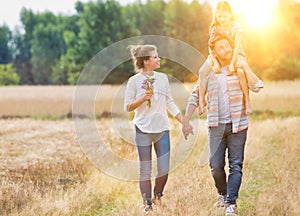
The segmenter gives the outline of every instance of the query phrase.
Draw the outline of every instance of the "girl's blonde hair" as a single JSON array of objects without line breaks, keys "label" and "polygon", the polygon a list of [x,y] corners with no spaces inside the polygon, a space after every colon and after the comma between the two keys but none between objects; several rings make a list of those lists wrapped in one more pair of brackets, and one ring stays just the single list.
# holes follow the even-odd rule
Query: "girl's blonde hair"
[{"label": "girl's blonde hair", "polygon": [[219,23],[217,19],[216,18],[216,14],[221,11],[225,12],[229,12],[231,15],[231,21],[235,21],[234,15],[231,8],[230,4],[226,1],[220,1],[217,5],[216,9],[214,13],[213,20],[210,27],[210,31],[214,26],[219,26]]},{"label": "girl's blonde hair", "polygon": [[144,68],[144,60],[148,60],[150,57],[152,53],[152,52],[157,51],[157,47],[154,45],[131,45],[127,47],[130,49],[130,50],[133,62],[135,69],[136,72],[140,71],[139,70]]}]

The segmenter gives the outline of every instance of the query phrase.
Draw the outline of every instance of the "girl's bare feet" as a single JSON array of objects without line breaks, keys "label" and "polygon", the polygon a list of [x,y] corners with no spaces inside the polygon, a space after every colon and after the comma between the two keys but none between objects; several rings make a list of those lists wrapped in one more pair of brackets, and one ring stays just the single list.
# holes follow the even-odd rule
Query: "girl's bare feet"
[{"label": "girl's bare feet", "polygon": [[246,110],[245,111],[246,115],[249,115],[253,113],[252,109],[249,103],[246,103]]}]

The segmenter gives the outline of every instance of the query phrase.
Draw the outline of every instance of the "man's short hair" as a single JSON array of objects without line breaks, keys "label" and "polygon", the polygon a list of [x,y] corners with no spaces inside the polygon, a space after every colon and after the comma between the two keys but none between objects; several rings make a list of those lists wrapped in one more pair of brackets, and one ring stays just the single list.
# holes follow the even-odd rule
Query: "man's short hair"
[{"label": "man's short hair", "polygon": [[213,36],[209,41],[209,46],[211,50],[214,50],[216,42],[222,40],[222,39],[226,39],[229,43],[232,48],[233,48],[233,46],[232,42],[229,37],[225,34],[220,32],[216,32]]}]

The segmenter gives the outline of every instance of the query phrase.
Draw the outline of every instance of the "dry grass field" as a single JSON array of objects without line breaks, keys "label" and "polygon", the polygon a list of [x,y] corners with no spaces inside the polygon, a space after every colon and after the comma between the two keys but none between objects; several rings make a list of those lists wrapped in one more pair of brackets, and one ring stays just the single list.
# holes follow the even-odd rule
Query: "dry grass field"
[{"label": "dry grass field", "polygon": [[[10,86],[6,87],[0,87],[0,116],[30,116],[65,115],[72,112],[72,105],[73,97],[76,87],[72,86]],[[300,81],[283,81],[281,82],[273,82],[265,83],[265,87],[260,93],[251,93],[251,102],[252,106],[255,111],[264,111],[268,110],[273,111],[300,111],[300,94],[299,87]],[[102,113],[114,111],[122,112],[123,102],[123,96],[125,88],[125,84],[121,86],[103,85],[97,89],[97,95],[95,98],[95,108],[96,114],[101,115]],[[174,99],[180,108],[184,109],[186,105],[188,95],[194,84],[179,84],[177,83],[170,86]],[[94,89],[98,87],[90,87]]]},{"label": "dry grass field", "polygon": [[[0,94],[0,157],[0,215],[32,216],[37,215],[125,215],[142,215],[142,206],[137,181],[126,181],[111,177],[96,168],[82,151],[76,136],[72,119],[68,118],[56,119],[52,117],[59,115],[65,116],[71,110],[74,87],[64,86],[31,87],[27,86],[19,87],[0,87]],[[239,215],[250,216],[282,215],[295,216],[300,215],[300,202],[299,198],[300,190],[300,150],[299,146],[300,132],[300,94],[298,88],[300,82],[282,82],[278,83],[266,83],[265,89],[260,94],[251,94],[253,108],[256,112],[269,110],[275,115],[268,115],[263,118],[251,117],[246,150],[243,181],[238,201],[239,209]],[[205,149],[207,141],[207,130],[205,126],[205,120],[194,118],[193,123],[199,133],[186,142],[186,145],[194,145],[191,153],[181,165],[170,173],[163,200],[166,206],[162,208],[155,208],[152,215],[179,216],[189,216],[224,215],[223,210],[212,208],[217,196],[205,157],[200,160],[201,155],[205,155]],[[99,118],[96,122],[99,134],[117,155],[133,160],[137,159],[135,147],[125,142],[114,131],[112,118]],[[122,93],[122,88],[118,86],[105,86],[102,91],[106,93],[102,97],[100,92],[98,96],[100,102],[96,102],[96,112],[100,114],[112,111],[111,104],[122,108],[116,104],[119,100],[114,99],[115,95]],[[187,99],[179,96],[183,92],[176,86],[172,91],[176,101],[183,110]],[[172,133],[172,149],[180,137],[180,126],[174,124],[175,129]],[[187,93],[192,85],[185,85]],[[283,112],[287,115],[277,114]]]}]

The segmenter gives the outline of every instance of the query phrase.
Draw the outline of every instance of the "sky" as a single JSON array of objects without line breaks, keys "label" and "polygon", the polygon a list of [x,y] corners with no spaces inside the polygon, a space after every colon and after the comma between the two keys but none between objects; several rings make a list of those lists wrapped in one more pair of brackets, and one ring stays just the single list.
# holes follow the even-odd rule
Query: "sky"
[{"label": "sky", "polygon": [[[6,24],[12,31],[17,25],[21,27],[20,16],[20,12],[23,7],[28,8],[26,9],[31,9],[35,12],[41,12],[50,11],[56,14],[61,13],[59,14],[70,15],[75,13],[75,3],[79,0],[0,0],[2,4],[0,8],[0,25]],[[127,3],[134,2],[134,0],[116,0],[123,5]],[[85,3],[91,0],[80,0],[81,2]],[[3,1],[4,3],[5,2],[5,7]]]},{"label": "sky", "polygon": [[[56,14],[61,13],[59,14],[70,15],[75,13],[75,3],[79,0],[0,0],[2,4],[0,8],[0,25],[6,24],[12,31],[17,25],[21,27],[20,16],[20,12],[23,7],[28,8],[26,9],[31,9],[35,12],[41,12],[50,11]],[[133,0],[118,0],[122,3],[130,2]],[[90,0],[80,0],[82,2],[87,2]],[[5,2],[5,7],[3,1],[4,3]]]},{"label": "sky", "polygon": [[[0,25],[6,24],[10,29],[15,29],[13,28],[17,25],[21,26],[20,17],[20,12],[23,7],[28,8],[26,9],[31,9],[35,12],[43,12],[48,10],[49,11],[57,13],[60,12],[64,14],[71,14],[75,13],[75,8],[74,10],[75,2],[78,0],[9,0],[5,2],[5,7],[3,3],[2,4],[0,8]],[[83,2],[87,2],[89,0],[80,0]]]}]

